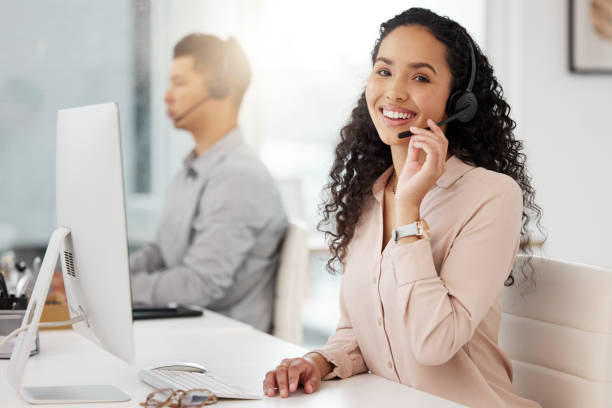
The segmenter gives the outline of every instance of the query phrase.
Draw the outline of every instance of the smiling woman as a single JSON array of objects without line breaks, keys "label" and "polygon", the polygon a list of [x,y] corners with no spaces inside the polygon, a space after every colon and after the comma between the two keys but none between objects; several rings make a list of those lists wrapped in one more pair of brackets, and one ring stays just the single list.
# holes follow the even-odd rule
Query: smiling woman
[{"label": "smiling woman", "polygon": [[[343,128],[328,186],[331,195],[323,213],[325,223],[335,216],[336,230],[330,246],[333,256],[328,263],[328,270],[333,271],[335,262],[343,260],[361,211],[363,199],[371,192],[371,187],[380,174],[392,164],[393,146],[407,146],[409,139],[398,139],[397,134],[413,126],[424,127],[428,118],[437,122],[446,117],[448,110],[447,100],[451,92],[466,87],[470,74],[469,40],[476,52],[476,77],[473,91],[480,107],[473,120],[467,123],[453,123],[441,128],[448,142],[448,152],[465,162],[511,176],[519,185],[523,193],[523,210],[520,249],[528,253],[530,240],[527,227],[534,217],[538,227],[542,212],[534,200],[535,192],[527,174],[522,142],[514,138],[515,123],[509,116],[510,108],[502,96],[504,92],[493,74],[493,68],[466,31],[456,23],[438,26],[434,31],[418,22],[425,16],[414,14],[400,15],[381,26],[381,36],[377,41],[372,54],[372,69],[366,87],[352,113],[349,123]],[[394,112],[408,112],[415,116],[409,120],[396,120]],[[529,279],[530,272],[528,268],[522,272]]]},{"label": "smiling woman", "polygon": [[[500,298],[519,248],[526,247],[528,241],[525,226],[530,219],[526,211],[533,211],[539,222],[540,210],[533,200],[535,194],[526,173],[522,144],[513,137],[514,125],[490,64],[464,28],[452,20],[425,9],[412,8],[383,23],[372,54],[372,68],[366,87],[341,134],[330,176],[328,200],[324,207],[322,226],[333,219],[335,228],[328,232],[332,257],[327,265],[330,271],[343,271],[340,299],[340,319],[336,330],[325,346],[300,358],[286,359],[266,376],[263,387],[267,395],[285,397],[302,385],[307,393],[315,392],[322,379],[344,378],[366,371],[472,407],[538,407],[538,403],[521,398],[513,391],[511,362],[497,344],[501,312]],[[463,89],[471,89],[480,107],[471,119],[437,126],[455,110],[454,95],[464,95]],[[410,138],[399,138],[398,134],[411,131]]]}]

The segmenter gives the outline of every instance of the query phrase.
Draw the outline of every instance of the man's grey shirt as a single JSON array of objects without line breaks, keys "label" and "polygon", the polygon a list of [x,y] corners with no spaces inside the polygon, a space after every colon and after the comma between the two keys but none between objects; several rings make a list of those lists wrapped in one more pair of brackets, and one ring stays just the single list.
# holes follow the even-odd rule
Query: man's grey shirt
[{"label": "man's grey shirt", "polygon": [[183,167],[170,184],[155,241],[130,257],[133,301],[137,304],[162,306],[172,302],[199,305],[245,322],[263,331],[270,331],[272,322],[275,282],[281,244],[287,227],[287,218],[275,183],[262,162],[243,140],[239,129],[235,129],[198,157],[193,151],[185,160]]}]

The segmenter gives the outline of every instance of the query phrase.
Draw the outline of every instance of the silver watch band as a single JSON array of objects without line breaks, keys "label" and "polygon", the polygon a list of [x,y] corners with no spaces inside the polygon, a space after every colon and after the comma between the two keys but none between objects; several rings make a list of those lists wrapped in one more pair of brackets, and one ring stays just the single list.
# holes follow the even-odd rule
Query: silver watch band
[{"label": "silver watch band", "polygon": [[404,225],[397,228],[392,231],[392,238],[396,243],[400,239],[405,237],[414,236],[422,236],[424,235],[419,222],[418,221],[410,224]]}]

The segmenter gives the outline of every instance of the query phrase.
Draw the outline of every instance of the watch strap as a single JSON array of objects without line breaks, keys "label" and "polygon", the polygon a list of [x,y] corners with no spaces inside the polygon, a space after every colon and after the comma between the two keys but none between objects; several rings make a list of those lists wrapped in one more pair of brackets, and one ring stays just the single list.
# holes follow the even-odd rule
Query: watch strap
[{"label": "watch strap", "polygon": [[402,238],[416,236],[418,236],[420,231],[419,232],[418,221],[411,224],[403,225],[393,230],[391,236],[395,242],[396,242]]},{"label": "watch strap", "polygon": [[420,236],[418,237],[424,236],[419,220],[410,224],[404,225],[397,228],[392,231],[392,238],[396,243],[400,239],[405,237],[414,236]]}]

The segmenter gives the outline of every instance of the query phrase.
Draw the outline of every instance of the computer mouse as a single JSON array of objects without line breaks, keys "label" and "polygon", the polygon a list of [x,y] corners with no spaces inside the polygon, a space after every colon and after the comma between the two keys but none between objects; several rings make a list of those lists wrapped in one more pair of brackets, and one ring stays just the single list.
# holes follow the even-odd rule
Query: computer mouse
[{"label": "computer mouse", "polygon": [[170,361],[161,362],[155,363],[148,367],[147,369],[151,370],[160,369],[172,371],[179,371],[200,372],[204,373],[208,370],[203,366],[197,363],[193,362],[184,362]]}]

